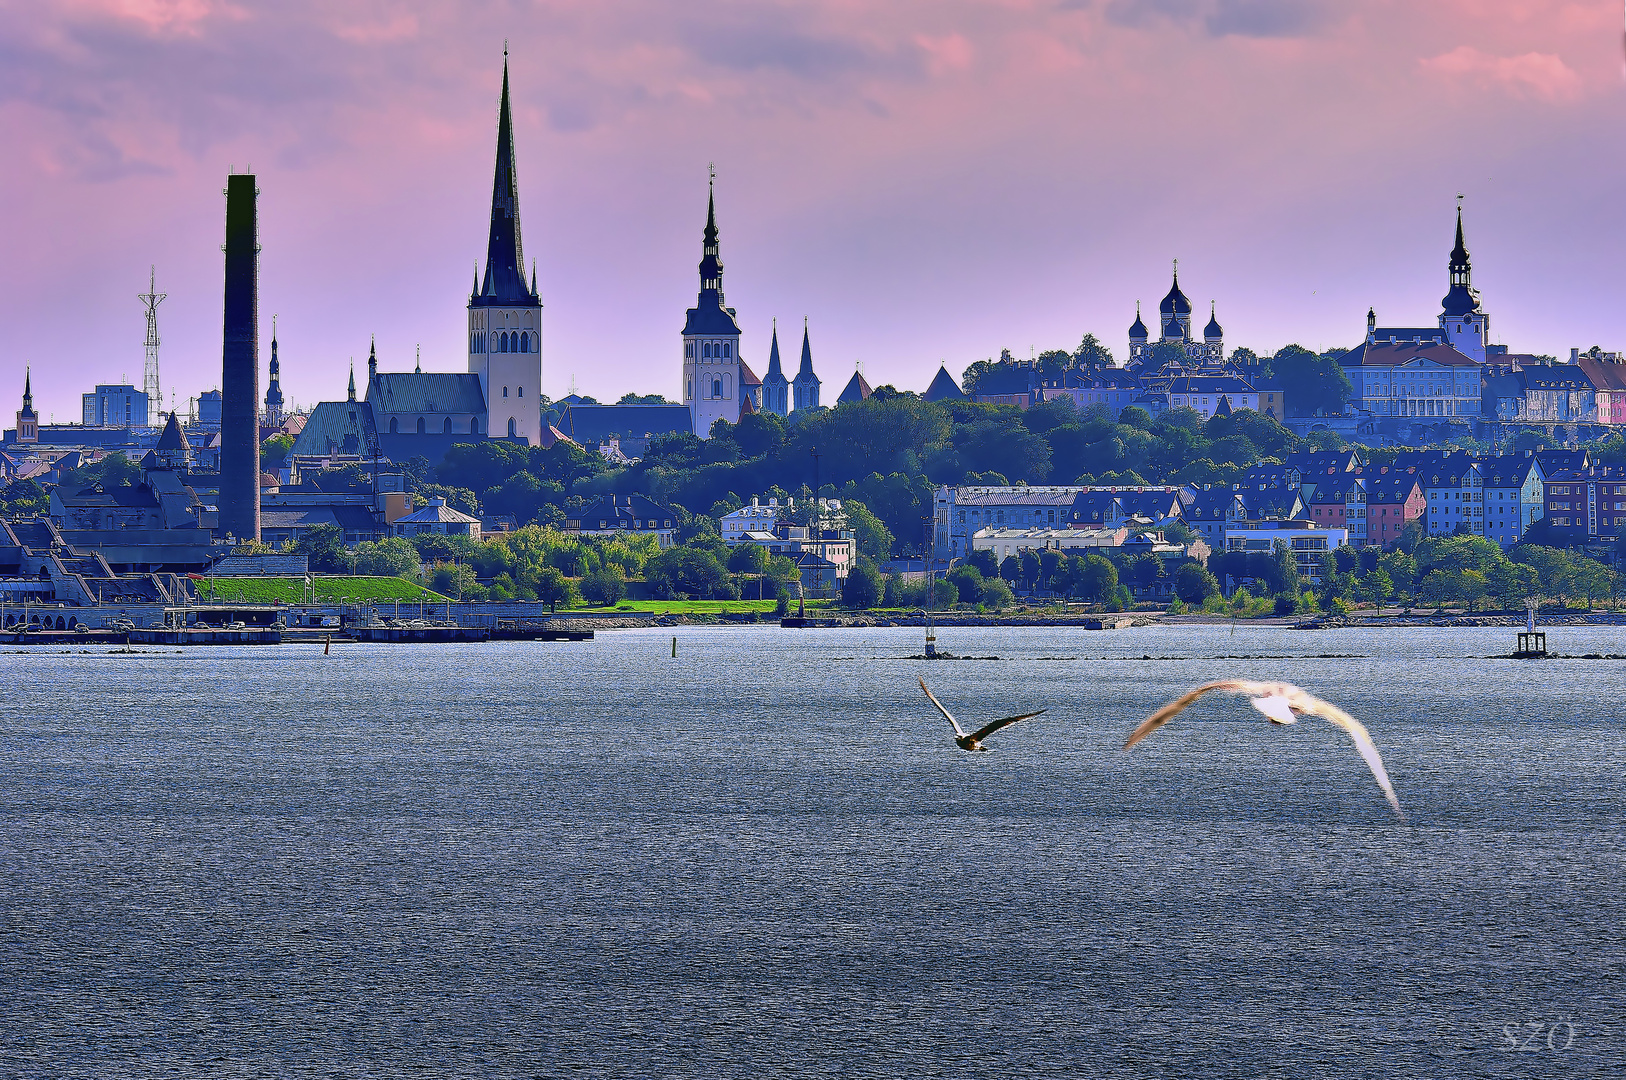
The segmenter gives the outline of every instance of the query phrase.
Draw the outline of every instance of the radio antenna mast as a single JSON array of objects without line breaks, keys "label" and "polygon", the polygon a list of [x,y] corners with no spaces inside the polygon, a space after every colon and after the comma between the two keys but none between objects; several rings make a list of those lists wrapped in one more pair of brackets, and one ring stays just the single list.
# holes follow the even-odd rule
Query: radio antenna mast
[{"label": "radio antenna mast", "polygon": [[154,424],[153,410],[161,410],[163,400],[160,382],[158,360],[160,341],[157,322],[157,307],[168,295],[155,292],[155,267],[150,267],[149,292],[138,296],[145,306],[146,320],[144,391],[148,400],[149,413],[148,424]]}]

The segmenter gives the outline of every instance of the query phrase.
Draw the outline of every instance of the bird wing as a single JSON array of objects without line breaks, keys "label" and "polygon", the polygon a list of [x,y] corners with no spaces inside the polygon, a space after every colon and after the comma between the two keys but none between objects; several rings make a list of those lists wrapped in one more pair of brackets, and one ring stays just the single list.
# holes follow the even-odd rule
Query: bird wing
[{"label": "bird wing", "polygon": [[1275,723],[1280,724],[1296,724],[1296,718],[1292,711],[1288,698],[1280,694],[1273,694],[1249,699],[1252,706]]},{"label": "bird wing", "polygon": [[921,688],[928,698],[951,724],[957,736],[963,737],[967,734],[961,727],[953,716],[932,693],[924,682],[923,678],[919,678]]},{"label": "bird wing", "polygon": [[972,734],[971,738],[979,743],[993,733],[1008,725],[1043,714],[1048,710],[1042,710],[1003,718],[990,722]]},{"label": "bird wing", "polygon": [[1289,695],[1294,710],[1303,714],[1319,716],[1348,734],[1359,753],[1368,766],[1390,805],[1401,819],[1405,818],[1378,751],[1365,726],[1338,707],[1294,687],[1289,688],[1296,692]]},{"label": "bird wing", "polygon": [[1202,685],[1162,707],[1140,724],[1129,736],[1124,746],[1125,750],[1129,749],[1154,731],[1167,723],[1207,693],[1218,690],[1237,692],[1246,692],[1245,687],[1252,685],[1238,680],[1225,680]]}]

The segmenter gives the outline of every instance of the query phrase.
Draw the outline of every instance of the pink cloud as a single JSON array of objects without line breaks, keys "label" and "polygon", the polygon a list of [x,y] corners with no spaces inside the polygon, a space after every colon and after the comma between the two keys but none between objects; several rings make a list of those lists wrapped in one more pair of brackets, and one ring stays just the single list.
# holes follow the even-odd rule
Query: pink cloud
[{"label": "pink cloud", "polygon": [[1551,54],[1532,52],[1516,56],[1489,55],[1471,46],[1463,45],[1447,53],[1420,61],[1424,69],[1437,75],[1483,87],[1499,87],[1515,95],[1552,103],[1572,102],[1582,97],[1583,87],[1581,77],[1559,57]]}]

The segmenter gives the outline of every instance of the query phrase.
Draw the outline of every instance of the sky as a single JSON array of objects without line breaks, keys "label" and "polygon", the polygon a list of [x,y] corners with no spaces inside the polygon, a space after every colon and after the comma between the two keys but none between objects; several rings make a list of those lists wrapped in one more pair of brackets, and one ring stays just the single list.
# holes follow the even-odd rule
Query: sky
[{"label": "sky", "polygon": [[466,301],[488,223],[504,41],[510,52],[523,239],[544,299],[544,392],[680,394],[681,325],[696,295],[708,167],[714,162],[727,302],[739,311],[744,358],[762,375],[775,318],[792,375],[804,317],[829,399],[860,365],[870,383],[923,390],[942,361],[956,376],[978,358],[1075,347],[1090,331],[1123,359],[1137,300],[1155,310],[1175,261],[1195,307],[1216,303],[1228,347],[1350,346],[1362,340],[1369,305],[1384,325],[1434,325],[1445,290],[1457,194],[1493,338],[1526,353],[1626,347],[1622,121],[1626,119],[1621,0],[721,0],[487,0],[471,3],[203,0],[0,0],[0,411],[9,422],[28,365],[41,415],[77,419],[79,395],[98,383],[141,380],[148,267],[157,266],[163,391],[181,401],[219,385],[225,176],[252,168],[260,191],[262,371],[276,314],[285,398],[300,405],[343,397],[349,360],[363,365],[374,335],[382,368],[465,371]]}]

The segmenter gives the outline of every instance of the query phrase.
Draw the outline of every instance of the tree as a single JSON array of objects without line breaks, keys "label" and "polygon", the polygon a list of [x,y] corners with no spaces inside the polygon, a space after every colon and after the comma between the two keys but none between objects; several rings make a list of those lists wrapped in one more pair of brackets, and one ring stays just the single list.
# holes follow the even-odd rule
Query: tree
[{"label": "tree", "polygon": [[890,558],[894,542],[894,534],[860,502],[843,502],[842,509],[854,534],[857,547],[860,554],[878,563]]},{"label": "tree", "polygon": [[1287,592],[1296,595],[1300,590],[1301,576],[1297,566],[1296,558],[1288,542],[1284,540],[1278,540],[1274,543],[1272,556],[1273,570],[1271,577],[1271,587],[1273,592]]},{"label": "tree", "polygon": [[344,547],[342,531],[336,525],[322,524],[302,531],[294,543],[293,553],[307,556],[310,570],[327,573],[340,573],[350,568],[349,559]]},{"label": "tree", "polygon": [[285,464],[295,441],[293,436],[282,434],[266,439],[261,448],[261,464],[263,469],[274,472]]},{"label": "tree", "polygon": [[980,602],[984,586],[983,575],[973,566],[963,564],[956,567],[947,575],[947,579],[955,585],[959,602],[974,604]]},{"label": "tree", "polygon": [[845,606],[856,609],[869,609],[880,605],[883,593],[883,583],[880,575],[872,563],[865,560],[861,560],[850,568],[842,586],[842,601]]},{"label": "tree", "polygon": [[1175,579],[1175,592],[1183,602],[1192,606],[1200,606],[1210,597],[1219,593],[1219,585],[1214,576],[1194,560],[1183,565],[1177,573]]},{"label": "tree", "polygon": [[555,611],[558,603],[571,601],[575,591],[573,584],[557,568],[545,567],[537,574],[535,590],[538,599],[549,603],[550,612]]},{"label": "tree", "polygon": [[727,583],[726,571],[713,552],[700,548],[684,546],[671,548],[648,560],[645,565],[645,577],[656,596],[662,599],[677,599],[688,596],[706,599],[715,597]]},{"label": "tree", "polygon": [[1000,611],[1014,603],[1014,595],[1009,586],[1002,580],[998,578],[985,580],[982,593],[982,603],[993,610]]},{"label": "tree", "polygon": [[607,606],[612,606],[624,598],[626,591],[626,582],[624,573],[618,565],[608,564],[582,578],[580,589],[585,599]]},{"label": "tree", "polygon": [[1115,594],[1119,585],[1117,570],[1109,560],[1097,554],[1091,554],[1083,558],[1078,588],[1078,592],[1085,600],[1093,603],[1102,602]]},{"label": "tree", "polygon": [[731,573],[742,574],[763,574],[767,568],[769,553],[765,548],[753,543],[742,543],[735,546],[730,550],[726,567]]},{"label": "tree", "polygon": [[1298,345],[1289,345],[1280,350],[1270,359],[1269,373],[1281,383],[1287,409],[1292,415],[1340,414],[1353,393],[1353,387],[1333,354],[1318,355]]}]

